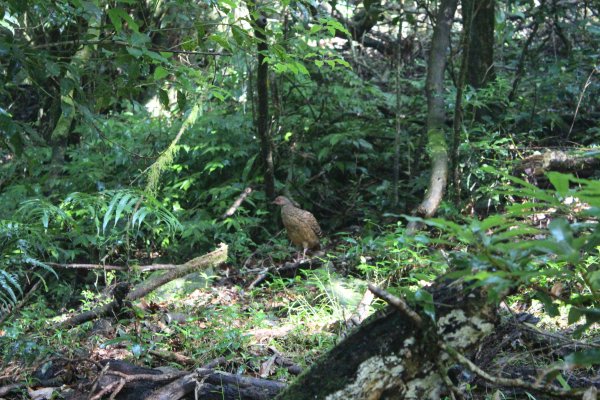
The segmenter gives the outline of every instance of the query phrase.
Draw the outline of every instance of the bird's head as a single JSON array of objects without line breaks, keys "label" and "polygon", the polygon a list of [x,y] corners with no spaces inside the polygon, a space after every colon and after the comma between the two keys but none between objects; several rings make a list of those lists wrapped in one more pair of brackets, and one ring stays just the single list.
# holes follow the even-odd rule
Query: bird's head
[{"label": "bird's head", "polygon": [[279,196],[271,203],[273,204],[280,205],[278,206],[292,205],[292,203],[287,197],[283,196]]}]

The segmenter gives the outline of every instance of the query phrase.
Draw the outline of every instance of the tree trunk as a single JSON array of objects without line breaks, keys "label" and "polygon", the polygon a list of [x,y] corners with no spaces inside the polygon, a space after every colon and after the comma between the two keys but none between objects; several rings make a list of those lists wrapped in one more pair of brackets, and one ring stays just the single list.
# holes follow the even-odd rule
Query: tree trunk
[{"label": "tree trunk", "polygon": [[[427,100],[428,104],[427,127],[429,154],[432,161],[432,169],[429,186],[424,199],[417,208],[416,214],[427,218],[433,216],[441,203],[447,183],[448,171],[448,148],[445,136],[445,131],[444,80],[444,74],[446,63],[446,54],[450,41],[451,26],[453,21],[453,17],[457,7],[458,0],[442,0],[437,16],[428,63],[428,69],[426,83]],[[415,229],[414,224],[410,228]]]},{"label": "tree trunk", "polygon": [[[402,137],[402,119],[403,119],[401,107],[401,75],[403,67],[402,47],[402,18],[399,18],[398,27],[398,31],[396,47],[396,79],[395,83],[396,95],[396,130],[394,142],[394,153],[393,176],[393,180],[392,184],[393,188],[393,200],[392,204],[395,209],[398,206],[399,200],[399,190],[398,186],[399,182],[400,164],[401,139]],[[403,11],[403,0],[400,0],[400,7],[402,13]],[[407,151],[409,151],[409,147],[407,145]],[[409,157],[410,159],[410,153],[408,153]]]},{"label": "tree trunk", "polygon": [[467,83],[475,88],[479,88],[484,86],[494,78],[493,61],[494,63],[494,36],[495,14],[495,0],[463,0],[462,4],[463,16],[463,24],[470,24],[471,32],[469,39],[469,49],[470,53],[467,62]]},{"label": "tree trunk", "polygon": [[361,327],[328,353],[279,395],[279,400],[338,399],[439,399],[449,392],[447,370],[452,362],[441,346],[463,352],[473,347],[493,331],[497,323],[495,308],[484,301],[478,293],[465,291],[457,282],[449,283],[440,280],[434,285],[432,291],[436,323],[423,312],[419,310],[419,317],[415,318],[397,308],[389,308],[381,314],[372,316]]},{"label": "tree trunk", "polygon": [[[268,65],[265,60],[268,49],[265,32],[267,20],[264,15],[256,15],[254,22],[254,30],[257,43],[257,59],[258,63],[257,72],[257,108],[258,114],[256,120],[256,127],[258,135],[260,139],[261,155],[264,170],[265,192],[268,199],[275,199],[275,193],[274,174],[273,151],[273,146],[269,130],[269,116]],[[248,2],[248,8],[251,14],[257,12],[254,4]]]},{"label": "tree trunk", "polygon": [[472,41],[472,19],[466,15],[473,15],[473,10],[476,4],[471,0],[463,0],[462,4],[463,20],[463,29],[461,43],[462,53],[460,69],[458,78],[456,82],[456,92],[453,125],[453,135],[450,160],[451,169],[450,172],[451,181],[453,185],[454,199],[455,205],[459,207],[461,187],[460,184],[459,163],[459,145],[461,141],[461,135],[463,124],[463,94],[471,58],[470,53]]}]

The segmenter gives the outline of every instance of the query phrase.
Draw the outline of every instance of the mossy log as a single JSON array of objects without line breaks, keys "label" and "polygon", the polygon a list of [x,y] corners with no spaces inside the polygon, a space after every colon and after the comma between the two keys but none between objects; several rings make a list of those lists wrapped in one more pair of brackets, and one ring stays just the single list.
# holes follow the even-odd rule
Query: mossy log
[{"label": "mossy log", "polygon": [[581,178],[588,178],[592,176],[597,172],[600,165],[600,158],[579,153],[571,153],[555,150],[549,150],[543,153],[530,156],[523,159],[515,168],[514,173],[517,175],[524,175],[533,183],[541,187],[546,187],[548,184],[548,180],[545,176],[546,173],[551,171],[565,173],[570,173]]},{"label": "mossy log", "polygon": [[442,348],[450,348],[463,353],[471,349],[494,330],[498,322],[496,307],[487,303],[480,293],[466,291],[459,282],[438,282],[431,291],[434,300],[435,322],[422,310],[416,310],[423,322],[419,327],[414,318],[396,308],[388,307],[384,312],[372,316],[361,327],[323,357],[277,397],[282,400],[317,399],[438,399],[451,390],[452,385],[447,373],[449,367],[453,364],[449,355]]}]

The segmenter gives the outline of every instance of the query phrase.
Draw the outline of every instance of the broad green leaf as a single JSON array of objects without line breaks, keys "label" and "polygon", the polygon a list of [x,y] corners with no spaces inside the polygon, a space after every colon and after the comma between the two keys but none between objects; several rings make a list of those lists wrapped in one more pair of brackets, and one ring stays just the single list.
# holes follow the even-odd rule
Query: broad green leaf
[{"label": "broad green leaf", "polygon": [[159,66],[155,69],[154,74],[154,79],[157,81],[162,79],[169,75],[169,73],[166,69],[161,66]]},{"label": "broad green leaf", "polygon": [[556,172],[548,172],[547,176],[551,183],[559,194],[564,198],[569,194],[569,182],[573,176],[570,174],[564,174]]},{"label": "broad green leaf", "polygon": [[557,305],[553,303],[552,299],[545,293],[541,291],[536,291],[536,297],[541,301],[545,308],[546,313],[552,317],[556,317],[556,316],[560,315],[559,309],[558,309]]},{"label": "broad green leaf", "polygon": [[131,55],[136,58],[138,58],[142,56],[143,55],[143,51],[137,48],[131,47],[126,47],[126,51]]},{"label": "broad green leaf", "polygon": [[218,44],[225,49],[231,51],[232,49],[230,43],[223,37],[217,34],[214,34],[209,37],[209,41],[210,40]]},{"label": "broad green leaf", "polygon": [[128,193],[126,193],[120,200],[115,212],[115,218],[114,225],[112,226],[116,226],[121,216],[121,215],[126,208],[129,210],[132,204],[132,202],[134,203],[138,200],[132,194]]},{"label": "broad green leaf", "polygon": [[170,102],[169,98],[168,93],[167,91],[163,89],[159,89],[158,93],[159,101],[164,108],[169,109]]}]

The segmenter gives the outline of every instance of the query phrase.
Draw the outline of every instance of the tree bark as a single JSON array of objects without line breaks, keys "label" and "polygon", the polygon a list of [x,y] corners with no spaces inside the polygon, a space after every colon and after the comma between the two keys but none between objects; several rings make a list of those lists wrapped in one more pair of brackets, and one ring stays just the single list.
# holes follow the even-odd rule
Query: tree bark
[{"label": "tree bark", "polygon": [[[402,47],[402,18],[399,18],[398,27],[398,32],[396,46],[396,79],[395,83],[396,99],[396,131],[394,141],[394,153],[393,176],[392,187],[393,185],[393,207],[397,207],[399,200],[399,190],[398,186],[399,182],[400,164],[400,153],[402,133],[402,121],[403,117],[401,107],[401,75],[403,67]],[[401,13],[403,10],[403,0],[401,0],[400,5]],[[408,153],[410,148],[407,145]]]},{"label": "tree bark", "polygon": [[[257,69],[257,110],[256,127],[257,133],[260,139],[261,155],[264,170],[265,192],[268,199],[275,199],[274,169],[273,154],[273,145],[269,130],[269,107],[268,74],[268,65],[265,61],[268,48],[265,31],[267,20],[264,15],[260,14],[255,16],[253,28],[257,42],[257,60],[258,64]],[[248,8],[251,14],[257,13],[256,7],[253,3],[247,2]]]},{"label": "tree bark", "polygon": [[468,39],[468,45],[470,54],[467,60],[467,74],[466,79],[468,84],[476,88],[482,87],[494,78],[494,71],[493,67],[494,57],[494,36],[495,14],[495,0],[462,0],[463,20],[463,24],[470,24],[471,32]]},{"label": "tree bark", "polygon": [[[429,154],[432,161],[431,175],[428,189],[424,199],[416,210],[416,214],[427,218],[433,216],[437,210],[442,200],[447,185],[448,169],[448,148],[445,135],[444,77],[446,62],[446,54],[450,41],[450,36],[453,17],[457,7],[458,0],[442,0],[437,15],[429,58],[426,85],[428,107],[427,124],[427,130]],[[413,223],[410,228],[415,228]]]},{"label": "tree bark", "polygon": [[279,400],[322,399],[365,399],[374,400],[386,398],[399,399],[439,399],[449,392],[447,370],[452,361],[442,348],[451,348],[459,352],[464,352],[473,347],[494,330],[497,320],[494,306],[487,304],[478,292],[468,292],[457,282],[449,283],[439,280],[431,291],[435,308],[435,322],[420,309],[418,313],[419,317],[410,316],[411,312],[403,311],[399,308],[389,308],[379,315],[372,316],[361,327],[328,353],[280,394]]},{"label": "tree bark", "polygon": [[473,0],[463,0],[462,4],[463,20],[463,29],[461,42],[462,52],[461,62],[459,74],[456,84],[456,90],[455,105],[453,123],[453,134],[450,161],[451,168],[450,173],[451,181],[453,185],[454,199],[455,205],[458,206],[460,202],[460,193],[461,191],[459,173],[459,148],[463,123],[463,94],[466,80],[471,63],[471,57],[470,53],[472,44],[472,21],[471,17],[475,6]]}]

